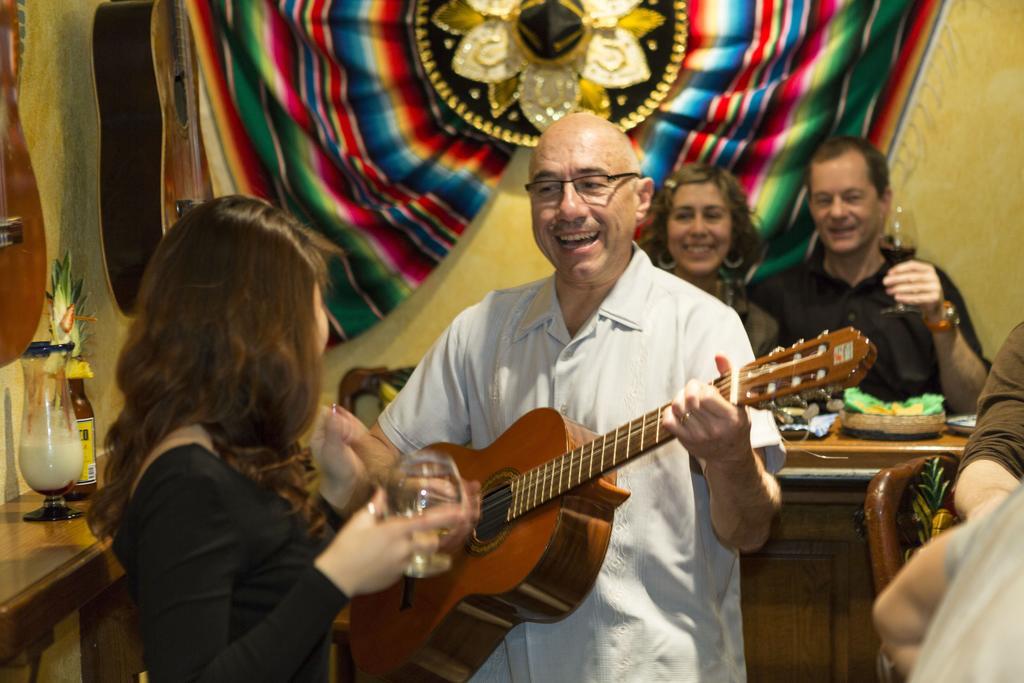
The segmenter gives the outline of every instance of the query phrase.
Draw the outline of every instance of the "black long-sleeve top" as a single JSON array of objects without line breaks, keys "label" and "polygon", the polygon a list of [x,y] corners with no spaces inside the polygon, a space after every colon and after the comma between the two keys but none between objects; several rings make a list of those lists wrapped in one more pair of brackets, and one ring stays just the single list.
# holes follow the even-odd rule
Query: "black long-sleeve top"
[{"label": "black long-sleeve top", "polygon": [[145,661],[151,681],[327,681],[330,625],[348,598],[312,564],[325,542],[311,539],[301,518],[290,513],[287,501],[261,488],[200,445],[191,444],[164,452],[146,471],[128,505],[112,548],[127,572],[130,590],[140,607]]},{"label": "black long-sleeve top", "polygon": [[[884,401],[902,400],[927,392],[942,393],[937,353],[932,337],[921,316],[886,317],[881,315],[882,310],[893,305],[896,301],[886,293],[882,280],[890,268],[885,264],[873,275],[854,286],[827,273],[824,268],[824,252],[820,243],[808,260],[752,286],[749,290],[750,299],[761,306],[779,322],[779,344],[787,346],[801,339],[812,339],[825,330],[835,330],[850,325],[858,329],[877,346],[878,356],[873,366],[859,385],[862,390]],[[936,268],[945,298],[952,302],[959,312],[960,330],[968,346],[987,366],[963,298],[951,279],[941,269]]]}]

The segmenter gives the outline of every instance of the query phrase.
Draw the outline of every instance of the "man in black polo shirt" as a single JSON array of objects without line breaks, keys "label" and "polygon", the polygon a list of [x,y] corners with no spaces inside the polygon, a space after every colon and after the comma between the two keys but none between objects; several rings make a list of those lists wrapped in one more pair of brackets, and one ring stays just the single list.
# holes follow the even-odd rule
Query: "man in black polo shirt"
[{"label": "man in black polo shirt", "polygon": [[[946,274],[932,265],[915,259],[888,267],[878,247],[892,199],[886,158],[864,138],[837,137],[826,141],[813,155],[807,175],[808,204],[819,241],[808,261],[751,287],[750,298],[776,317],[780,325],[779,342],[788,345],[801,338],[810,339],[825,329],[836,329],[852,324],[876,344],[880,355],[860,388],[884,401],[899,400],[926,392],[943,393],[949,411],[972,413],[988,370],[961,294]],[[895,302],[918,306],[923,315],[881,316],[881,311]]]}]

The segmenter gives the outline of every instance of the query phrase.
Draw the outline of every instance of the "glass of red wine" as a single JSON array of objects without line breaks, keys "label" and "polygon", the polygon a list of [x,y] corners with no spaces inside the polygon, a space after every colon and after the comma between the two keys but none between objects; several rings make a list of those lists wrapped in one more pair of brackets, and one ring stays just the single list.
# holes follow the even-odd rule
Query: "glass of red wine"
[{"label": "glass of red wine", "polygon": [[[888,222],[884,233],[879,244],[881,253],[890,266],[913,259],[915,255],[918,242],[916,226],[912,213],[904,207],[896,206]],[[893,306],[883,309],[880,314],[889,316],[912,315],[920,315],[920,310],[917,306],[896,302]]]}]

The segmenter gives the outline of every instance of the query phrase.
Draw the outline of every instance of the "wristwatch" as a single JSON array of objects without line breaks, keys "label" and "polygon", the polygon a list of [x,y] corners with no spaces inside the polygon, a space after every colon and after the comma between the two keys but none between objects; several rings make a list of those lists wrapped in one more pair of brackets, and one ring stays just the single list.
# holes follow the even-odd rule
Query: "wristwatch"
[{"label": "wristwatch", "polygon": [[933,332],[945,332],[954,330],[958,326],[960,321],[957,309],[953,303],[948,300],[944,300],[942,307],[941,316],[937,321],[933,321],[925,317],[924,322],[928,329]]}]

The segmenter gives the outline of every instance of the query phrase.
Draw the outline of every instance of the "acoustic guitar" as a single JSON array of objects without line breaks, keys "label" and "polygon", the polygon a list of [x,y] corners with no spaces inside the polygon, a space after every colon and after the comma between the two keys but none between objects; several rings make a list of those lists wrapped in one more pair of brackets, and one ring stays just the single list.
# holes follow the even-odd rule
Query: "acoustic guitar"
[{"label": "acoustic guitar", "polygon": [[182,0],[125,0],[100,4],[95,12],[93,30],[93,61],[100,126],[100,201],[102,245],[107,277],[118,306],[127,314],[131,311],[146,264],[163,235],[189,207],[213,196],[199,126],[197,76],[191,32]]},{"label": "acoustic guitar", "polygon": [[0,121],[0,366],[18,358],[32,340],[42,315],[46,285],[46,246],[40,199],[25,139],[21,127],[17,104],[17,61],[18,27],[15,0],[0,0]]},{"label": "acoustic guitar", "polygon": [[[660,426],[664,405],[604,435],[584,440],[584,430],[550,409],[536,409],[523,416],[486,449],[475,450],[447,443],[429,447],[451,454],[464,478],[482,481],[481,519],[463,549],[453,554],[451,571],[425,579],[403,579],[385,591],[352,600],[350,644],[357,667],[369,674],[397,681],[463,681],[470,677],[515,625],[523,621],[552,622],[564,618],[586,597],[600,570],[610,540],[614,510],[631,494],[615,486],[605,474],[674,437]],[[763,406],[778,397],[794,394],[815,396],[859,383],[875,360],[875,346],[851,327],[773,352],[713,382],[723,396],[736,405]]]}]

